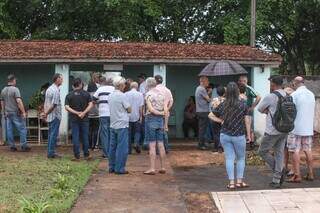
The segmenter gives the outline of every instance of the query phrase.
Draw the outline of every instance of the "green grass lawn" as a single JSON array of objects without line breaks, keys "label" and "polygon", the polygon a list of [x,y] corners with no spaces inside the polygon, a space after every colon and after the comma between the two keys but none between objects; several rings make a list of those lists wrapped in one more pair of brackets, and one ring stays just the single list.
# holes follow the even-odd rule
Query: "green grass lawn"
[{"label": "green grass lawn", "polygon": [[[94,169],[97,168],[98,161],[89,161],[73,162],[68,158],[64,158],[57,160],[48,160],[44,157],[38,156],[28,156],[16,158],[14,155],[10,156],[0,156],[0,212],[29,212],[26,210],[43,205],[50,205],[45,212],[68,212],[77,198],[79,194],[87,182]],[[25,207],[25,211],[22,211],[21,207]]]}]

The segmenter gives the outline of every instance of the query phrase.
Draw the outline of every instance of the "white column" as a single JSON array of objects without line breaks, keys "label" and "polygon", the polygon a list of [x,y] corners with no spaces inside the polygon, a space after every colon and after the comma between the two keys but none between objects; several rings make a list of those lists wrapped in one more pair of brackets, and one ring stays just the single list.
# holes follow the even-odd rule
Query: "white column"
[{"label": "white column", "polygon": [[[262,98],[263,98],[268,94],[270,93],[270,83],[268,79],[270,77],[271,71],[271,67],[263,67],[265,68],[259,67],[253,67],[252,74],[252,84],[253,88],[257,91]],[[254,114],[254,130],[263,136],[264,132],[266,123],[266,116],[258,111],[256,107]]]},{"label": "white column", "polygon": [[158,75],[162,76],[163,80],[163,85],[167,86],[166,85],[166,65],[164,64],[160,64],[158,65],[154,65],[154,67],[153,72],[154,76]]},{"label": "white column", "polygon": [[62,116],[59,133],[60,143],[62,142],[66,144],[67,144],[68,140],[68,114],[66,110],[64,109],[65,99],[65,98],[69,91],[69,65],[67,64],[56,64],[55,67],[55,73],[60,73],[63,77],[63,83],[60,87],[61,102],[62,108]]}]

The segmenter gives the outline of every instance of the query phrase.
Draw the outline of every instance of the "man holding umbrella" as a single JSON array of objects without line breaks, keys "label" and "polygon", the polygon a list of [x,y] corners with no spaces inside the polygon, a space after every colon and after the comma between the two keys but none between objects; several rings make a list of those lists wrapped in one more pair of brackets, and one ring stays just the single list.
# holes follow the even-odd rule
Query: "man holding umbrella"
[{"label": "man holding umbrella", "polygon": [[199,141],[198,148],[202,150],[206,150],[207,149],[206,140],[207,140],[206,136],[206,132],[209,122],[208,113],[209,115],[209,104],[211,101],[206,89],[209,85],[209,81],[207,77],[205,76],[200,76],[200,84],[197,88],[195,93],[196,105],[196,111],[198,119],[198,123],[199,127],[198,129],[199,133]]}]

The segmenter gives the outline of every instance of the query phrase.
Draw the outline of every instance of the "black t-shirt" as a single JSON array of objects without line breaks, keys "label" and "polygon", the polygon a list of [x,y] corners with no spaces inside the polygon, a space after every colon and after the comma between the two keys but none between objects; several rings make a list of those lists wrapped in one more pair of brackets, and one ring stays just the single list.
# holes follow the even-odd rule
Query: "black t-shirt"
[{"label": "black t-shirt", "polygon": [[222,125],[221,132],[222,133],[232,136],[240,136],[245,135],[245,116],[248,115],[248,108],[245,102],[243,101],[239,101],[236,107],[231,111],[230,111],[228,115],[225,115],[225,102],[224,102],[217,107],[213,112],[216,116],[222,119],[224,119],[224,121]]},{"label": "black t-shirt", "polygon": [[[73,109],[80,112],[84,111],[92,100],[92,99],[90,95],[87,91],[81,90],[74,90],[67,95],[65,101],[65,105],[67,105]],[[86,115],[82,120],[76,115],[72,113],[70,113],[72,122],[73,121],[88,121],[88,116]]]}]

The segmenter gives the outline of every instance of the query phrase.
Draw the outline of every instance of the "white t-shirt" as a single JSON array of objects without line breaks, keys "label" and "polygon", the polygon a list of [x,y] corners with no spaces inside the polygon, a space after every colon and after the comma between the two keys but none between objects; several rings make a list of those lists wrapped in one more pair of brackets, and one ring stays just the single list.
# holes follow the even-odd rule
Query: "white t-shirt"
[{"label": "white t-shirt", "polygon": [[304,86],[300,86],[296,91],[291,94],[291,95],[296,106],[297,111],[297,115],[294,124],[295,126],[293,131],[291,132],[295,135],[302,136],[310,136],[314,135],[313,130],[315,111],[315,97],[313,93]]},{"label": "white t-shirt", "polygon": [[144,96],[146,92],[146,83],[144,80],[139,86],[139,92],[141,92]]},{"label": "white t-shirt", "polygon": [[98,89],[94,94],[93,96],[94,100],[98,102],[99,117],[109,117],[110,115],[109,99],[109,95],[114,92],[115,88],[112,86],[102,86],[98,88]]},{"label": "white t-shirt", "polygon": [[142,93],[137,91],[137,90],[133,88],[129,91],[125,93],[125,94],[130,105],[131,105],[132,111],[129,115],[129,121],[132,122],[137,122],[140,118],[140,109],[144,104],[144,98]]}]

